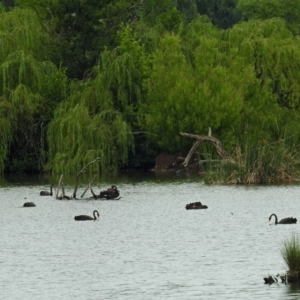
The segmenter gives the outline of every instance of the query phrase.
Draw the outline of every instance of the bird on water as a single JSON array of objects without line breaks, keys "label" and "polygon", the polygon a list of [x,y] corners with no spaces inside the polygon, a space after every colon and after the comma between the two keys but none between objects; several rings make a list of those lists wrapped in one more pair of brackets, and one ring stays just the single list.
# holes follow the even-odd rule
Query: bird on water
[{"label": "bird on water", "polygon": [[297,223],[297,219],[292,217],[282,218],[284,219],[281,219],[278,223],[278,219],[276,214],[271,214],[269,218],[269,223],[271,220],[273,215],[275,218],[275,222],[276,226],[278,224],[293,224]]},{"label": "bird on water", "polygon": [[50,186],[50,191],[42,191],[40,192],[40,196],[52,196],[53,194],[53,185]]},{"label": "bird on water", "polygon": [[74,219],[76,221],[94,220],[98,220],[97,219],[99,220],[100,215],[98,211],[96,210],[94,210],[93,213],[93,217],[87,215],[83,215],[75,216]]}]

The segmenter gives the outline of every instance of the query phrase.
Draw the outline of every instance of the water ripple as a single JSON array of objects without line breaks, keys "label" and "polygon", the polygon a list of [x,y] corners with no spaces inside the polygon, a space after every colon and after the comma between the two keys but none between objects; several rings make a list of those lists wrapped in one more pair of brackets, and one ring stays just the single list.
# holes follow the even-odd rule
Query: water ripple
[{"label": "water ripple", "polygon": [[[118,185],[123,198],[119,201],[72,200],[68,201],[58,201],[50,197],[39,197],[38,192],[46,187],[21,186],[0,187],[1,225],[0,280],[1,298],[10,300],[61,299],[158,299],[295,299],[300,291],[281,284],[265,286],[262,278],[269,274],[276,274],[285,270],[285,266],[280,254],[282,242],[294,232],[299,233],[299,224],[283,226],[269,225],[268,218],[271,213],[276,213],[281,218],[295,214],[299,211],[298,186],[262,187],[243,187],[209,186],[190,181],[162,182],[149,181],[138,183],[125,183]],[[95,208],[101,213],[100,221],[75,222],[73,218],[78,214],[91,214]],[[208,206],[208,210],[186,211],[185,204],[199,200]],[[22,208],[23,202],[32,201],[38,205],[34,208]]]}]

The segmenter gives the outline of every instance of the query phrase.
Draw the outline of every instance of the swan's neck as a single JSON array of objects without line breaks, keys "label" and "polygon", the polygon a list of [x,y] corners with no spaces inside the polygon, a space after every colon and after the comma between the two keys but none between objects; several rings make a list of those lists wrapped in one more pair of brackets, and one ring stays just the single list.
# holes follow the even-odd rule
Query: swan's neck
[{"label": "swan's neck", "polygon": [[273,215],[275,218],[275,224],[278,224],[278,219],[276,214],[273,214]]}]

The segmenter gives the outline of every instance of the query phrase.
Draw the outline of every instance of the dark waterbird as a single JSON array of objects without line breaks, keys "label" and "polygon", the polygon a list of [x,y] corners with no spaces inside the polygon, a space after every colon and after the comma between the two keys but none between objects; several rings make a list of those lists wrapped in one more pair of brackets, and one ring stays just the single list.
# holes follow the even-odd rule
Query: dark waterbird
[{"label": "dark waterbird", "polygon": [[297,223],[297,219],[292,217],[282,218],[284,219],[281,219],[278,223],[278,219],[276,214],[271,214],[269,218],[269,222],[270,222],[273,215],[275,218],[275,222],[276,226],[278,224],[293,224]]},{"label": "dark waterbird", "polygon": [[36,205],[32,202],[28,202],[24,203],[23,207],[35,207]]},{"label": "dark waterbird", "polygon": [[97,217],[99,220],[100,215],[98,211],[96,210],[94,210],[93,213],[93,217],[86,215],[82,215],[76,216],[73,218],[77,221],[93,220],[97,220]]},{"label": "dark waterbird", "polygon": [[209,208],[205,205],[201,205],[203,204],[200,202],[193,202],[195,203],[191,203],[187,204],[185,208],[188,210],[191,209],[205,209]]},{"label": "dark waterbird", "polygon": [[99,198],[103,198],[108,200],[118,198],[120,194],[119,191],[115,185],[112,185],[114,186],[110,186],[112,187],[104,191],[101,191],[99,197]]},{"label": "dark waterbird", "polygon": [[272,276],[269,276],[264,278],[265,284],[272,284],[279,281],[278,280],[276,277]]},{"label": "dark waterbird", "polygon": [[53,185],[50,186],[50,191],[42,191],[40,192],[40,196],[52,196],[53,194]]}]

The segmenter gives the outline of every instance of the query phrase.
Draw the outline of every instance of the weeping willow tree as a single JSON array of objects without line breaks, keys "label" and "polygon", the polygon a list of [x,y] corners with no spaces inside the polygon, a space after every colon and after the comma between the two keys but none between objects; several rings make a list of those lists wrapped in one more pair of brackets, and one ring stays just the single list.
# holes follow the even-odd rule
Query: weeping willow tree
[{"label": "weeping willow tree", "polygon": [[8,170],[12,171],[29,170],[41,171],[45,162],[45,155],[43,137],[43,132],[44,126],[49,120],[48,107],[52,105],[48,102],[51,97],[51,94],[56,93],[55,89],[63,90],[63,75],[52,63],[47,60],[47,52],[44,46],[47,40],[42,27],[38,18],[34,12],[30,10],[20,9],[15,8],[8,12],[1,13],[0,24],[0,43],[2,47],[0,54],[0,109],[2,128],[0,135],[1,144],[0,149],[0,171]]},{"label": "weeping willow tree", "polygon": [[274,18],[282,18],[294,34],[299,35],[300,14],[300,2],[297,0],[284,0],[286,1],[278,0],[263,0],[259,1],[249,0],[238,0],[238,8],[242,11],[243,19],[247,20],[252,19],[257,19],[264,20]]},{"label": "weeping willow tree", "polygon": [[74,172],[96,157],[100,157],[99,164],[91,167],[93,172],[112,170],[127,164],[130,154],[134,153],[134,141],[132,130],[138,130],[138,111],[142,98],[143,80],[147,71],[147,58],[142,45],[138,41],[132,30],[129,26],[125,26],[119,33],[120,43],[119,47],[112,51],[104,51],[101,55],[101,63],[94,69],[96,77],[85,82],[75,82],[71,83],[70,96],[55,111],[54,118],[49,127],[50,161],[47,167],[55,172]]},{"label": "weeping willow tree", "polygon": [[95,172],[111,170],[116,170],[117,167],[126,163],[128,155],[128,150],[133,144],[130,126],[124,121],[121,114],[113,108],[112,98],[104,83],[103,76],[100,72],[94,81],[83,83],[73,83],[70,92],[70,98],[61,103],[55,112],[53,121],[50,124],[49,130],[50,152],[50,158],[48,166],[54,173],[60,172],[76,172],[85,165],[96,157],[100,158],[99,165],[94,164],[90,170],[91,172]]},{"label": "weeping willow tree", "polygon": [[245,126],[258,132],[264,127],[266,137],[269,133],[269,138],[282,138],[282,134],[289,135],[293,135],[299,131],[299,114],[300,104],[299,100],[300,90],[299,71],[300,55],[299,40],[293,36],[283,20],[279,19],[271,19],[266,21],[253,21],[242,23],[237,25],[228,32],[227,40],[231,46],[237,49],[239,56],[243,57],[246,63],[251,65],[253,69],[255,77],[255,81],[250,84],[245,92],[244,109],[244,114],[243,118]]},{"label": "weeping willow tree", "polygon": [[137,39],[129,26],[126,26],[119,32],[120,44],[116,51],[109,52],[109,51],[102,52],[102,58],[101,65],[104,83],[112,95],[112,99],[114,107],[123,113],[126,120],[130,122],[136,122],[136,114],[139,104],[140,106],[143,81],[147,68],[147,59],[142,45],[138,43]]}]

